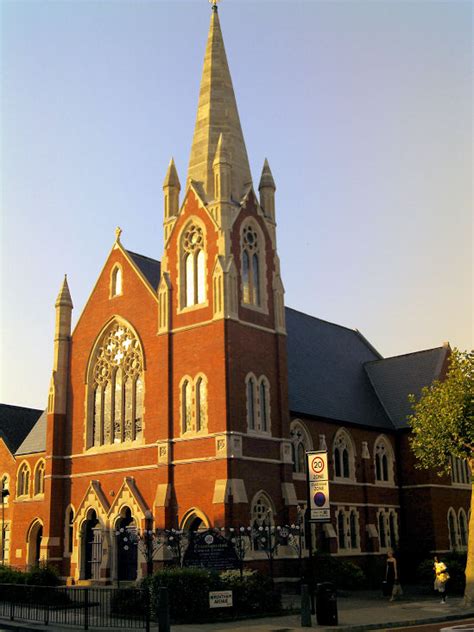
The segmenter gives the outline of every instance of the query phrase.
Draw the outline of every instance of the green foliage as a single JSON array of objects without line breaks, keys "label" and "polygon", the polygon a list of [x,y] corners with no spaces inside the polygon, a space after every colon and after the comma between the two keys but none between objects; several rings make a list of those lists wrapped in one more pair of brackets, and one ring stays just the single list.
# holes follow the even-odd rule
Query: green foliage
[{"label": "green foliage", "polygon": [[61,582],[57,570],[53,567],[49,566],[45,564],[35,567],[28,572],[19,571],[7,566],[0,566],[0,584],[26,584],[32,586],[58,586]]},{"label": "green foliage", "polygon": [[281,594],[274,589],[271,579],[267,576],[251,570],[245,570],[241,579],[239,571],[226,571],[220,575],[223,590],[233,590],[233,609],[240,615],[250,615],[260,613],[275,614],[281,611]]},{"label": "green foliage", "polygon": [[[465,575],[466,559],[466,554],[448,553],[439,558],[446,564],[450,578],[447,584],[447,590],[448,594],[461,594],[464,592],[466,579]],[[418,581],[426,586],[428,590],[433,590],[434,581],[435,577],[433,567],[433,557],[426,559],[418,565],[416,576]]]},{"label": "green foliage", "polygon": [[326,554],[316,554],[314,561],[314,574],[316,582],[324,582],[328,581],[334,583],[337,589],[360,589],[365,587],[366,583],[366,576],[359,566],[351,562],[341,560]]},{"label": "green foliage", "polygon": [[0,584],[25,584],[26,574],[5,565],[0,565]]},{"label": "green foliage", "polygon": [[431,386],[422,388],[421,398],[417,401],[414,395],[410,395],[409,399],[413,409],[413,413],[408,420],[412,430],[410,441],[412,449],[418,460],[418,466],[422,468],[435,468],[441,474],[450,472],[451,456],[469,460],[472,468],[474,448],[474,352],[461,352],[455,348],[450,357],[447,375],[444,381],[435,381]]},{"label": "green foliage", "polygon": [[[159,588],[163,586],[168,588],[168,594],[170,610],[170,617],[173,622],[183,623],[212,621],[241,616],[260,614],[277,614],[281,609],[281,597],[273,588],[271,579],[254,571],[245,571],[241,580],[239,571],[227,571],[221,574],[202,569],[182,568],[172,568],[159,571],[142,583],[142,587],[147,587],[150,591],[152,617],[157,617],[159,605]],[[209,609],[209,591],[233,590],[233,608],[218,609]]]}]

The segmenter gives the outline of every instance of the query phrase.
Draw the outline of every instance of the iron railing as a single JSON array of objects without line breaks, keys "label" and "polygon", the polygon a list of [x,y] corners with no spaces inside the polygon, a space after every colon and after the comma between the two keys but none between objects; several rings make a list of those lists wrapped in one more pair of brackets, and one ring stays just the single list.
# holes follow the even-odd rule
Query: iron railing
[{"label": "iron railing", "polygon": [[70,587],[52,587],[6,584],[0,584],[0,617],[16,621],[25,621],[56,625],[81,627],[86,630],[93,628],[138,629],[150,630],[150,611],[148,591],[134,588]]}]

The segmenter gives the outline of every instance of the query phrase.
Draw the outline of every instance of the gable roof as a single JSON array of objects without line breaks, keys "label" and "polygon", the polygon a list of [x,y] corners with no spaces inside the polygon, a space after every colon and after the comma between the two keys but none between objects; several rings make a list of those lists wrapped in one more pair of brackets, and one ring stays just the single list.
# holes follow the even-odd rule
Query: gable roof
[{"label": "gable roof", "polygon": [[408,400],[408,394],[419,395],[423,386],[428,386],[435,380],[440,378],[449,352],[449,345],[370,362],[365,365],[366,372],[374,388],[394,426],[399,429],[408,427],[407,418],[412,412],[411,406]]},{"label": "gable roof", "polygon": [[292,412],[322,417],[339,421],[384,429],[394,429],[372,386],[364,369],[364,363],[381,359],[379,354],[358,331],[354,330],[316,318],[286,307],[288,367],[289,407]]},{"label": "gable roof", "polygon": [[126,250],[127,253],[144,276],[155,291],[156,291],[160,280],[161,264],[159,261],[131,251]]},{"label": "gable roof", "polygon": [[44,411],[16,451],[15,454],[20,455],[42,452],[46,451],[46,441],[47,419],[47,411]]},{"label": "gable roof", "polygon": [[22,407],[4,404],[0,404],[0,435],[11,452],[15,453],[18,448],[24,440],[40,417],[43,411],[36,409]]}]

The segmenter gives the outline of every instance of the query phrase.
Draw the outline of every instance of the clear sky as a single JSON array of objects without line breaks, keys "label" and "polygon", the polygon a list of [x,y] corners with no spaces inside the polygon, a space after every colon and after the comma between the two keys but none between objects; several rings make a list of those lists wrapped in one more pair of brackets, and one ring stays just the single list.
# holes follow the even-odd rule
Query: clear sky
[{"label": "clear sky", "polygon": [[[360,330],[385,357],[438,346],[447,340],[463,349],[472,347],[473,308],[472,159],[472,3],[467,1],[315,0],[224,0],[218,9],[255,185],[267,156],[277,185],[278,242],[287,305],[327,320]],[[174,156],[181,182],[185,181],[210,14],[207,0],[31,0],[1,0],[1,353],[0,402],[43,408],[46,404],[53,352],[54,304],[63,276],[67,272],[77,320],[112,245],[116,225],[123,227],[122,242],[128,249],[159,259],[163,248],[161,187],[170,156]]]}]

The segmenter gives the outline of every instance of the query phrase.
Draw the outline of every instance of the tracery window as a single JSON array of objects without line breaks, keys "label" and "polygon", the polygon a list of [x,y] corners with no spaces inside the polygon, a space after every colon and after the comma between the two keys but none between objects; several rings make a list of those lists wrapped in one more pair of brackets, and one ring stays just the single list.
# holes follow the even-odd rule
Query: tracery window
[{"label": "tracery window", "polygon": [[34,494],[37,495],[44,494],[44,481],[45,465],[44,461],[40,461],[37,465],[35,470],[34,479]]},{"label": "tracery window", "polygon": [[266,528],[271,528],[274,524],[274,508],[270,499],[264,492],[259,492],[254,498],[251,505],[251,524],[253,528],[253,540],[252,542],[254,549],[266,549],[266,536],[264,532]]},{"label": "tracery window", "polygon": [[293,467],[293,472],[297,474],[305,474],[306,470],[306,465],[305,458],[306,452],[312,449],[309,435],[306,429],[300,421],[295,421],[291,423],[290,430],[290,435],[292,447]]},{"label": "tracery window", "polygon": [[205,282],[205,266],[204,237],[202,228],[197,224],[193,222],[187,228],[183,235],[182,242],[183,262],[184,290],[183,295],[184,299],[182,304],[186,307],[204,303],[206,299]]},{"label": "tracery window", "polygon": [[30,469],[27,463],[23,463],[20,467],[18,472],[17,481],[17,497],[29,495],[30,475]]},{"label": "tracery window", "polygon": [[190,377],[186,377],[182,380],[180,389],[181,395],[181,430],[182,434],[189,433],[201,434],[207,432],[208,420],[208,389],[206,376],[199,374],[194,380]]},{"label": "tracery window", "polygon": [[117,296],[122,294],[122,282],[123,284],[122,268],[117,264],[113,269],[111,275],[110,289],[110,293],[111,297]]},{"label": "tracery window", "polygon": [[377,516],[377,522],[379,538],[380,549],[396,548],[399,540],[398,529],[398,519],[396,511],[393,507],[389,509],[379,509]]},{"label": "tracery window", "polygon": [[347,510],[343,508],[339,508],[336,514],[336,520],[338,544],[339,549],[345,549],[356,550],[360,548],[359,517],[358,511],[354,508]]},{"label": "tracery window", "polygon": [[260,247],[259,238],[256,231],[250,223],[243,228],[242,239],[242,297],[243,303],[257,306],[261,306],[261,282]]},{"label": "tracery window", "polygon": [[115,322],[105,333],[96,353],[95,359],[92,365],[90,382],[91,418],[89,446],[100,446],[110,444],[118,444],[138,440],[142,437],[144,384],[143,379],[143,355],[140,344],[134,332],[124,324]]},{"label": "tracery window", "polygon": [[470,469],[468,465],[467,460],[456,457],[451,457],[451,477],[452,483],[457,484],[469,485],[471,481]]},{"label": "tracery window", "polygon": [[335,478],[354,480],[354,449],[350,437],[346,431],[340,429],[334,438],[333,451],[334,473]]},{"label": "tracery window", "polygon": [[447,517],[448,523],[448,532],[449,536],[450,548],[453,551],[458,548],[457,519],[456,514],[453,508],[449,508]]},{"label": "tracery window", "polygon": [[393,454],[390,445],[385,437],[381,437],[376,440],[374,452],[375,472],[375,481],[381,483],[385,482],[392,483],[393,481]]},{"label": "tracery window", "polygon": [[387,548],[386,525],[384,512],[380,512],[378,515],[378,527],[380,547],[382,549]]},{"label": "tracery window", "polygon": [[68,557],[72,554],[73,550],[73,539],[74,519],[75,517],[73,508],[70,506],[66,509],[65,522],[65,553]]},{"label": "tracery window", "polygon": [[467,518],[465,510],[462,508],[460,508],[458,514],[459,536],[459,546],[465,549],[467,547],[468,539]]},{"label": "tracery window", "polygon": [[261,375],[258,379],[252,374],[248,374],[245,381],[246,383],[247,423],[248,430],[265,433],[269,433],[271,424],[270,415],[270,388],[268,380],[265,376]]}]

